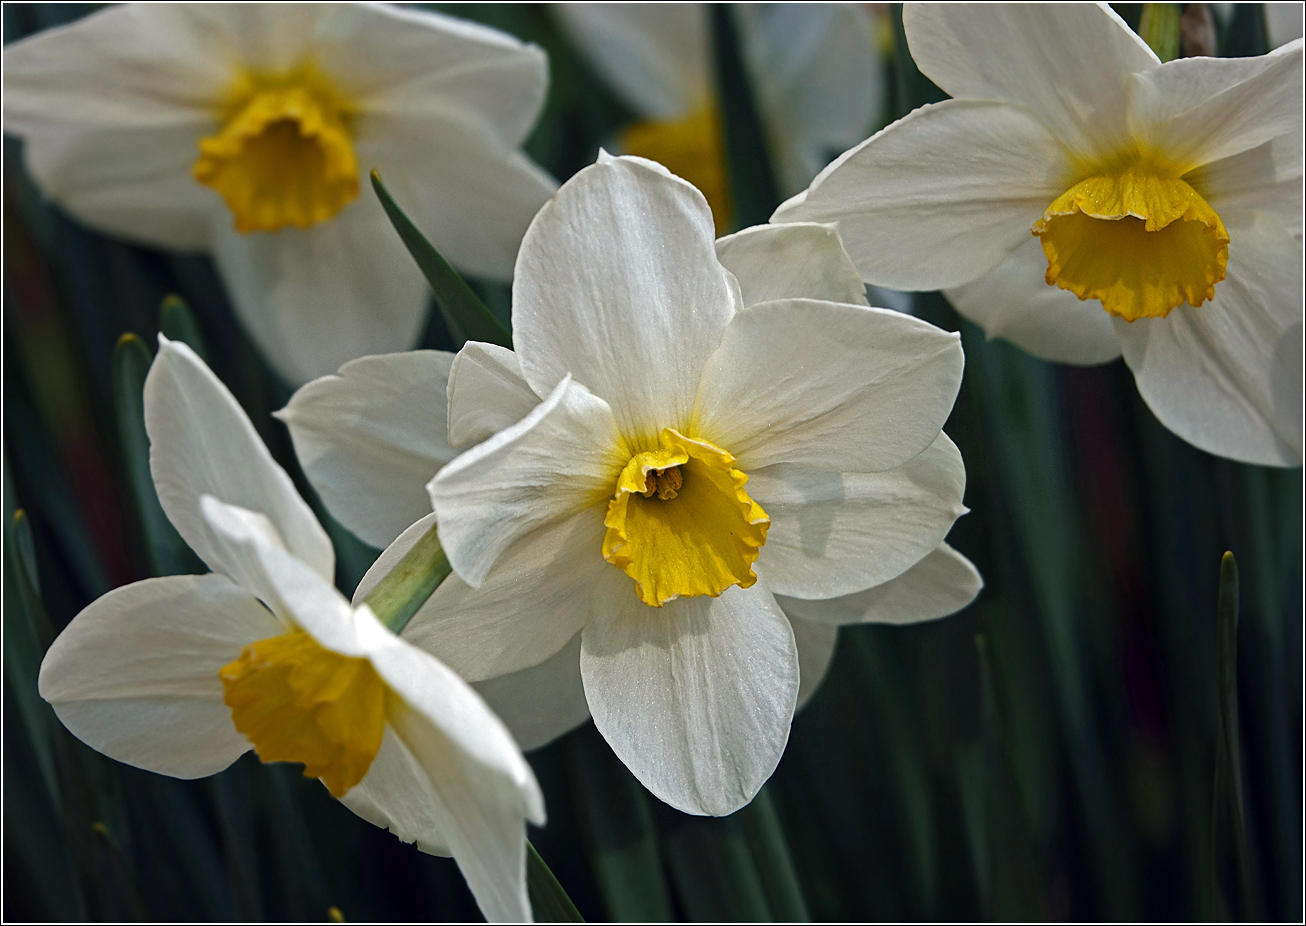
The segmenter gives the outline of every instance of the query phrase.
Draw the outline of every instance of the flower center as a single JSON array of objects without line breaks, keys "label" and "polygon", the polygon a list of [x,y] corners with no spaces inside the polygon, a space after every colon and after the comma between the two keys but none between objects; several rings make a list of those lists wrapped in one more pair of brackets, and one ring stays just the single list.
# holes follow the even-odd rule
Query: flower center
[{"label": "flower center", "polygon": [[305,777],[320,778],[337,799],[362,780],[380,748],[385,725],[386,686],[367,659],[343,656],[325,649],[304,632],[298,631],[246,645],[238,658],[218,671],[224,687],[224,701],[231,709],[235,727],[252,742],[262,762],[303,762]]},{"label": "flower center", "polygon": [[1214,297],[1214,285],[1225,278],[1229,236],[1219,216],[1191,186],[1177,177],[1135,166],[1118,173],[1086,178],[1058,197],[1030,230],[1039,237],[1048,262],[1046,282],[1075,293],[1080,299],[1099,299],[1106,311],[1130,321],[1145,317],[1163,317],[1185,301],[1195,307]]},{"label": "flower center", "polygon": [[604,558],[635,580],[638,597],[647,605],[659,607],[674,597],[716,596],[735,584],[747,589],[757,581],[752,569],[765,540],[770,521],[765,512],[743,490],[749,477],[733,467],[734,456],[710,443],[689,438],[668,427],[660,434],[659,449],[635,454],[621,473],[605,521]]},{"label": "flower center", "polygon": [[685,117],[673,120],[648,120],[637,122],[622,132],[620,139],[621,148],[627,153],[659,162],[674,174],[690,182],[702,192],[711,209],[717,234],[725,234],[729,229],[731,211],[720,115],[715,102],[710,101],[695,108]]},{"label": "flower center", "polygon": [[669,500],[675,498],[683,484],[683,476],[678,466],[673,466],[665,469],[651,469],[646,473],[645,482],[645,488],[641,494],[646,498],[650,498],[656,493],[659,500]]},{"label": "flower center", "polygon": [[347,107],[312,70],[301,69],[286,77],[272,81],[246,76],[233,93],[220,131],[199,141],[200,156],[191,169],[195,179],[219,192],[234,215],[236,229],[243,234],[253,231],[275,232],[291,225],[304,229],[333,217],[358,195],[358,165],[348,127]]}]

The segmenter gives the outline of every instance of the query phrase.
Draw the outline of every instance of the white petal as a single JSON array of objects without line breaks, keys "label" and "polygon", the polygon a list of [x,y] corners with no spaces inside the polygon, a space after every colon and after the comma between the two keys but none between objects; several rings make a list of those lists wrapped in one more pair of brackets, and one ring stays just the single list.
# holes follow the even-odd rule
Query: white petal
[{"label": "white petal", "polygon": [[201,499],[202,513],[227,561],[236,564],[243,580],[242,587],[258,596],[269,609],[289,625],[300,628],[312,636],[321,646],[346,656],[358,657],[362,654],[353,625],[352,608],[335,587],[286,550],[264,516],[239,507],[225,504],[208,495]]},{"label": "white petal", "polygon": [[785,463],[752,472],[746,489],[772,520],[758,564],[765,569],[766,584],[776,593],[807,598],[832,598],[885,582],[912,567],[940,543],[958,517],[967,511],[962,502],[966,475],[959,451],[942,431],[930,447],[900,467],[880,473],[835,473]]},{"label": "white petal", "polygon": [[231,39],[196,17],[194,10],[183,5],[123,5],[93,13],[79,21],[42,32],[6,46],[4,58],[5,130],[25,135],[69,123],[115,127],[161,127],[195,122],[215,104],[234,76]]},{"label": "white petal", "polygon": [[613,86],[633,109],[646,118],[673,119],[683,116],[695,106],[704,103],[713,90],[707,9],[699,4],[563,3],[550,7],[561,22],[568,36],[584,51],[601,76]]},{"label": "white petal", "polygon": [[[488,921],[529,921],[531,917],[525,882],[525,821],[545,824],[543,797],[530,768],[506,728],[474,691],[445,665],[390,633],[363,608],[358,615],[359,636],[374,667],[402,704],[388,707],[388,722],[422,769],[436,827],[432,841],[449,848]],[[422,833],[397,833],[402,839],[421,838]]]},{"label": "white petal", "polygon": [[1297,237],[1301,237],[1303,224],[1303,137],[1298,133],[1283,136],[1237,155],[1207,164],[1185,175],[1184,179],[1206,198],[1217,213],[1259,211],[1272,215]]},{"label": "white petal", "polygon": [[224,701],[219,669],[238,658],[244,645],[286,632],[284,626],[250,594],[219,575],[152,578],[116,589],[87,606],[54,641],[42,664],[39,680],[40,695],[51,703],[64,725],[85,743],[116,760],[172,777],[195,778],[219,772],[252,746],[236,729]]},{"label": "white petal", "polygon": [[479,588],[473,589],[455,575],[446,579],[404,629],[404,638],[437,656],[467,680],[478,681],[536,666],[566,646],[588,617],[593,584],[607,572],[616,570],[602,559],[603,508],[597,508],[555,525],[545,526],[524,537],[506,551]]},{"label": "white petal", "polygon": [[333,516],[367,543],[383,549],[409,525],[431,511],[425,487],[436,472],[456,455],[445,434],[446,387],[454,355],[440,351],[417,351],[405,353],[367,357],[347,363],[334,375],[317,379],[297,391],[284,409],[275,414],[288,426],[299,461],[307,477]]},{"label": "white petal", "polygon": [[302,63],[311,48],[315,30],[329,9],[329,4],[289,4],[214,3],[186,5],[190,18],[195,21],[195,27],[211,40],[220,40],[228,60],[234,60],[255,73],[283,73]]},{"label": "white petal", "polygon": [[558,522],[605,501],[615,492],[616,478],[631,456],[618,432],[610,406],[566,377],[527,417],[456,458],[433,479],[428,489],[440,526],[441,542],[451,563],[462,579],[479,587],[498,556],[515,541],[540,526]]},{"label": "white petal", "polygon": [[937,548],[911,568],[894,579],[857,593],[823,600],[813,600],[777,596],[777,600],[797,627],[799,621],[835,626],[858,623],[909,624],[948,616],[966,607],[976,598],[984,583],[978,572],[970,561],[945,543],[941,543]]},{"label": "white petal", "polygon": [[504,722],[524,752],[536,749],[569,732],[589,719],[590,714],[584,691],[579,664],[581,637],[578,633],[572,641],[544,662],[520,671],[474,683],[473,687]]},{"label": "white petal", "polygon": [[293,387],[336,371],[343,363],[361,356],[409,349],[419,336],[430,294],[424,279],[386,217],[363,176],[361,196],[335,217],[305,230],[288,228],[276,233],[237,234],[229,216],[215,231],[215,259],[239,318],[268,361]]},{"label": "white petal", "polygon": [[777,595],[777,599],[791,624],[797,648],[801,676],[796,710],[801,710],[816,692],[828,671],[833,658],[838,636],[838,625],[804,620],[796,617],[788,610],[782,597]]},{"label": "white petal", "polygon": [[144,245],[175,250],[204,250],[209,247],[215,223],[223,220],[227,210],[217,194],[193,180],[189,171],[196,158],[197,140],[204,133],[191,126],[165,128],[76,130],[28,136],[24,160],[43,193],[87,226]]},{"label": "white petal", "polygon": [[404,842],[414,843],[425,853],[449,858],[452,853],[441,833],[447,828],[448,812],[432,792],[430,783],[420,762],[395,731],[388,726],[384,732],[381,746],[362,780],[339,799],[352,811],[374,825],[388,830]]},{"label": "white petal", "polygon": [[1057,362],[1086,365],[1105,363],[1120,356],[1120,348],[1110,316],[1097,300],[1081,300],[1071,292],[1046,283],[1047,260],[1038,239],[1032,236],[1002,263],[973,282],[945,291],[948,299],[962,315],[981,326],[989,338],[1004,338],[1043,359]]},{"label": "white petal", "polygon": [[458,353],[449,374],[448,402],[449,442],[457,448],[481,441],[523,419],[541,400],[521,376],[520,365],[514,352],[498,345],[468,341]]},{"label": "white petal", "polygon": [[334,577],[334,551],[327,536],[283,469],[275,462],[242,409],[223,385],[186,344],[159,337],[159,351],[148,374],[144,390],[145,424],[151,442],[150,461],[151,471],[163,510],[185,540],[214,571],[236,578],[218,550],[217,540],[201,514],[199,501],[203,495],[265,515],[288,550],[330,582]]},{"label": "white petal", "polygon": [[48,30],[4,48],[4,128],[26,141],[26,162],[42,191],[88,225],[141,242],[173,249],[202,249],[209,243],[211,216],[224,208],[216,194],[192,180],[189,170],[197,157],[197,140],[216,129],[216,104],[234,75],[226,37],[209,33],[183,6],[120,6],[94,14],[73,24]]},{"label": "white petal", "polygon": [[953,97],[1009,101],[1029,107],[1068,145],[1083,155],[1104,154],[1127,138],[1126,77],[1156,67],[1160,62],[1142,39],[1106,4],[1068,4],[911,4],[904,8],[903,23],[911,55],[922,72]]},{"label": "white petal", "polygon": [[702,366],[737,307],[738,294],[716,257],[712,217],[702,194],[649,160],[605,157],[574,175],[535,219],[522,243],[513,290],[513,331],[523,374],[537,394],[545,395],[567,373],[611,405],[623,435],[656,439],[663,427],[683,428],[689,418]]},{"label": "white petal", "polygon": [[627,767],[657,797],[686,813],[718,816],[729,814],[748,803],[775,768],[786,744],[799,686],[798,656],[789,623],[761,581],[748,590],[732,587],[717,598],[676,599],[655,610],[638,601],[630,578],[612,569],[596,589],[593,616],[582,635],[581,671],[595,724]]},{"label": "white petal", "polygon": [[1068,185],[1068,153],[1029,110],[1003,103],[955,99],[919,108],[839,157],[816,178],[804,197],[791,200],[778,208],[771,221],[837,222],[845,248],[867,282],[896,289],[921,290],[955,286],[970,281],[997,265],[1029,237],[1030,226]]},{"label": "white petal", "polygon": [[693,433],[733,453],[745,473],[783,461],[836,472],[876,472],[900,465],[931,445],[952,407],[961,380],[963,359],[959,336],[914,318],[887,310],[806,299],[788,299],[753,305],[737,314],[705,367],[694,416]]},{"label": "white petal", "polygon": [[[447,121],[417,121],[404,114],[371,114],[359,119],[357,153],[362,166],[378,170],[396,201],[447,260],[462,273],[506,281],[511,277],[518,249],[529,223],[558,187],[554,179],[519,151],[508,148],[484,126],[467,126]],[[398,242],[387,221],[387,233]],[[362,196],[375,201],[369,189]]]},{"label": "white petal", "polygon": [[455,122],[488,130],[506,149],[518,146],[530,131],[543,105],[548,80],[546,56],[540,47],[524,44],[504,32],[461,19],[422,10],[375,4],[329,4],[313,31],[313,55],[316,63],[363,114],[384,113],[412,121]]},{"label": "white petal", "polygon": [[1297,466],[1302,464],[1303,294],[1302,244],[1270,217],[1234,213],[1222,215],[1230,236],[1227,278],[1216,286],[1216,299],[1197,309],[1184,304],[1166,317],[1115,323],[1126,363],[1130,366],[1144,400],[1164,425],[1189,443],[1217,455],[1264,465]]},{"label": "white petal", "polygon": [[1246,151],[1282,135],[1301,136],[1303,96],[1303,46],[1299,42],[1266,56],[1230,59],[1195,57],[1175,60],[1129,79],[1131,117],[1138,135],[1180,163],[1201,165]]},{"label": "white petal", "polygon": [[783,194],[791,194],[805,187],[833,156],[864,139],[885,102],[884,66],[877,55],[873,24],[868,13],[857,5],[828,3],[740,4],[734,8],[758,106],[769,132],[774,164]]},{"label": "white petal", "polygon": [[795,223],[756,226],[719,239],[716,243],[718,259],[738,279],[745,305],[784,298],[809,298],[837,302],[867,305],[865,285],[843,246],[835,226],[815,223]]}]

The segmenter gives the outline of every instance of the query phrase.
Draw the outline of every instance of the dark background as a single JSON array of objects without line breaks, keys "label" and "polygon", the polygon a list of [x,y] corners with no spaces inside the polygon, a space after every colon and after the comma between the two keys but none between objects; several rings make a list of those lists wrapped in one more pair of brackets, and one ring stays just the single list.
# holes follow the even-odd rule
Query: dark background
[{"label": "dark background", "polygon": [[[1302,472],[1241,465],[1197,451],[1162,428],[1143,404],[1123,363],[1079,369],[1043,363],[963,322],[938,294],[919,295],[917,313],[963,336],[968,366],[948,430],[966,459],[970,509],[948,540],[977,564],[988,585],[961,615],[913,627],[846,627],[825,685],[797,719],[777,773],[751,807],[722,820],[686,817],[645,793],[590,725],[529,756],[545,792],[550,824],[530,837],[587,919],[688,919],[1301,919],[1302,907]],[[147,509],[129,490],[140,463],[113,356],[123,331],[154,344],[163,296],[176,292],[190,305],[165,323],[199,347],[309,498],[283,426],[268,416],[290,397],[242,336],[208,259],[135,248],[81,227],[43,200],[22,170],[20,143],[4,141],[4,919],[326,919],[334,907],[350,920],[476,920],[480,915],[452,861],[426,856],[353,815],[292,765],[261,766],[251,753],[221,774],[193,782],[160,777],[105,759],[68,735],[35,692],[35,670],[52,635],[99,594],[162,570],[142,538]],[[551,55],[549,104],[526,150],[563,181],[633,117],[603,86],[540,5],[442,7],[541,44]],[[744,225],[766,220],[777,200],[728,12],[712,14],[735,213]],[[885,66],[891,92],[882,123],[940,95],[905,57],[900,25]],[[1217,642],[1217,597],[1223,551],[1236,554],[1242,594],[1236,658]],[[4,42],[90,13],[90,6],[4,4]],[[1266,35],[1260,5],[1246,4],[1219,33],[1221,55],[1263,54]],[[376,554],[331,524],[339,555],[339,584],[347,593]],[[472,281],[486,302],[508,320],[507,287]],[[457,349],[436,312],[423,344]],[[1221,745],[1221,706],[1239,719],[1232,751]],[[1221,659],[1237,683],[1220,692]],[[1135,26],[1140,6],[1116,7]]]}]

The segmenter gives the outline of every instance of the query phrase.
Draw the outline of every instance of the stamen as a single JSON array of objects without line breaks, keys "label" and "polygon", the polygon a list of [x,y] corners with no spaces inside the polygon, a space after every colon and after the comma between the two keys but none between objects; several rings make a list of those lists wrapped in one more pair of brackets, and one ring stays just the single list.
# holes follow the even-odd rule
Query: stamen
[{"label": "stamen", "polygon": [[683,485],[683,476],[679,467],[673,466],[668,468],[651,470],[646,474],[645,488],[641,495],[646,498],[650,498],[656,493],[658,498],[662,500],[674,499]]}]

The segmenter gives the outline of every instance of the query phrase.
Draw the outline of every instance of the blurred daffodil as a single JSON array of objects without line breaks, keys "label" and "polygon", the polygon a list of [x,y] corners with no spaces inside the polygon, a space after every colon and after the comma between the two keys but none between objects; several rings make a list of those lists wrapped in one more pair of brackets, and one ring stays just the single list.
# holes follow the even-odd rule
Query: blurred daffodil
[{"label": "blurred daffodil", "polygon": [[[458,453],[450,445],[450,431],[464,449],[516,423],[540,403],[508,350],[473,343],[458,357],[458,399],[449,406],[446,389],[453,355],[429,351],[364,358],[300,389],[279,416],[288,424],[304,472],[334,516],[369,543],[388,547],[361,582],[354,597],[360,602],[436,521],[424,485]],[[856,552],[843,550],[845,561],[859,554],[879,564],[859,580],[872,587],[829,598],[775,596],[793,628],[801,671],[798,707],[815,692],[834,652],[838,625],[868,622],[907,623],[947,616],[970,603],[983,585],[973,565],[944,542],[931,551],[915,534],[941,538],[960,512],[965,470],[942,434],[933,446],[904,465],[873,475],[808,474],[809,505],[793,505],[783,467],[754,474],[749,490],[774,520],[767,536],[773,552],[784,546],[795,565],[806,562],[818,569],[831,537],[820,521],[841,507],[862,533]],[[716,241],[717,258],[740,282],[743,306],[787,298],[822,299],[844,304],[866,305],[863,284],[831,226],[798,224],[752,228]],[[590,717],[580,671],[579,633],[555,655],[537,665],[473,683],[527,749],[541,746]],[[492,573],[479,591],[452,576],[408,625],[404,636],[440,654],[446,647],[461,648],[452,616],[458,609],[508,606],[505,596],[522,572]]]},{"label": "blurred daffodil", "polygon": [[[709,206],[696,190],[651,161],[603,156],[563,187],[526,232],[514,283],[515,351],[472,342],[454,360],[448,386],[450,445],[479,444],[443,467],[429,488],[443,546],[460,579],[447,579],[405,630],[405,639],[430,650],[471,681],[491,680],[534,668],[544,674],[579,663],[587,709],[618,755],[656,795],[688,813],[726,814],[747,802],[773,770],[786,742],[800,682],[794,632],[772,593],[827,599],[866,589],[901,574],[937,548],[958,513],[964,476],[957,450],[939,432],[959,385],[962,361],[958,338],[909,317],[850,301],[781,297],[746,306],[735,278],[717,259]],[[861,301],[861,283],[849,272],[820,292]],[[285,415],[293,428],[306,422],[298,397]],[[883,510],[889,499],[901,501],[901,519]],[[508,681],[525,698],[529,678]]]},{"label": "blurred daffodil", "polygon": [[[731,209],[707,4],[593,3],[559,4],[553,8],[568,32],[603,77],[642,119],[624,130],[617,142],[623,152],[655,160],[701,189],[712,208],[718,232],[730,230]],[[745,4],[733,8],[740,28],[740,42],[784,195],[800,191],[833,156],[866,136],[881,104],[883,82],[870,18],[863,9],[849,4]]]},{"label": "blurred daffodil", "polygon": [[1108,6],[1089,4],[949,6],[908,4],[903,16],[908,43],[919,68],[955,99],[920,108],[841,157],[775,214],[775,221],[834,220],[866,281],[902,289],[944,288],[961,313],[1044,358],[1074,363],[1103,363],[1123,354],[1149,407],[1169,429],[1204,450],[1244,461],[1288,467],[1302,463],[1302,42],[1298,40],[1264,57],[1245,59],[1187,58],[1163,64]]},{"label": "blurred daffodil", "polygon": [[486,916],[492,920],[530,920],[525,884],[525,821],[544,823],[543,800],[536,781],[507,729],[466,684],[441,662],[386,630],[366,605],[355,608],[333,587],[334,554],[327,536],[229,393],[188,347],[163,338],[145,385],[146,426],[151,440],[151,470],[164,512],[213,573],[149,579],[111,591],[84,609],[53,643],[41,667],[38,687],[64,724],[85,743],[119,761],[174,777],[193,778],[220,772],[253,746],[262,760],[299,762],[355,813],[433,854],[453,855]]},{"label": "blurred daffodil", "polygon": [[507,280],[525,226],[556,185],[517,150],[540,110],[547,80],[545,54],[497,31],[435,14],[372,4],[277,4],[132,4],[111,8],[6,47],[4,59],[4,129],[26,140],[26,164],[43,191],[88,225],[154,247],[212,252],[241,322],[275,369],[295,385],[332,371],[354,356],[408,348],[420,333],[428,293],[424,282],[367,186],[367,172],[378,167],[420,225],[453,264],[471,274]]}]

